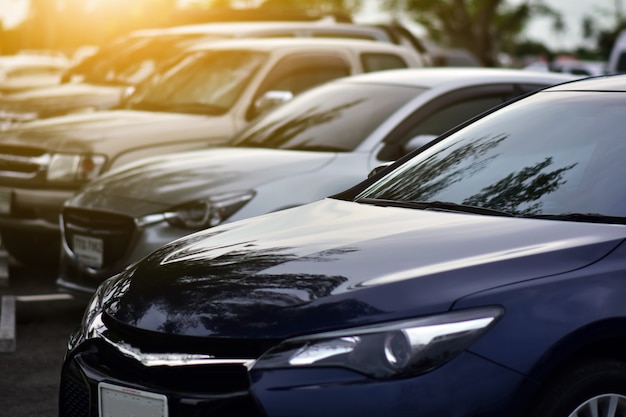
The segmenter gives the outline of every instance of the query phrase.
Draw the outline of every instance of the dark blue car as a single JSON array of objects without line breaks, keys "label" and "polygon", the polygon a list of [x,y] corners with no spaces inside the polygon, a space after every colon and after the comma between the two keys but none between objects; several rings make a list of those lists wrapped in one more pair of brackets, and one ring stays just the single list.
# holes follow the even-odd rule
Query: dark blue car
[{"label": "dark blue car", "polygon": [[60,416],[93,416],[281,416],[548,417],[624,416],[626,404],[626,76],[611,76],[570,82],[532,94],[458,128],[343,193],[311,204],[220,226],[171,242],[101,285],[88,307],[81,327],[71,338],[61,377]]}]

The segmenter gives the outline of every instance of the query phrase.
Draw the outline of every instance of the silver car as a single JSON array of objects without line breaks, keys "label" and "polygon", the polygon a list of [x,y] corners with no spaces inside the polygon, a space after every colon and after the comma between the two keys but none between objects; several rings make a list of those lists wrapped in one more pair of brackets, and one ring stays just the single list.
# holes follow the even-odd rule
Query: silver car
[{"label": "silver car", "polygon": [[434,138],[484,111],[530,91],[572,79],[569,75],[518,70],[477,68],[422,68],[392,70],[343,78],[311,89],[271,112],[239,133],[228,146],[142,159],[121,167],[93,182],[65,204],[62,215],[63,246],[58,284],[60,290],[89,296],[101,281],[166,243],[198,230],[311,202],[342,191],[361,181],[373,170],[425,145]]}]

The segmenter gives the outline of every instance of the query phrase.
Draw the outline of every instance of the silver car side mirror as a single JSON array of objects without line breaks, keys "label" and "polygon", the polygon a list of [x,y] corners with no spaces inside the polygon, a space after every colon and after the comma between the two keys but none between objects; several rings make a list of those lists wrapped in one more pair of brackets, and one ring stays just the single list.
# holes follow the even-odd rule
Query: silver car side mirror
[{"label": "silver car side mirror", "polygon": [[295,95],[290,91],[285,91],[271,90],[266,92],[255,101],[254,106],[254,113],[258,115],[265,112],[286,102],[292,99]]},{"label": "silver car side mirror", "polygon": [[409,141],[405,146],[405,153],[409,153],[426,145],[438,137],[437,135],[427,134],[421,134],[416,136]]}]

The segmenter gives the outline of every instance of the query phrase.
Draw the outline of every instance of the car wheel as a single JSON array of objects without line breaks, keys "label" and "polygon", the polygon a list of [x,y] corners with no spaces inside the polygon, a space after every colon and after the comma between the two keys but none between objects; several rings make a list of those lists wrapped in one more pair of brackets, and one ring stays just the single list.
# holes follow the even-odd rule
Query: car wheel
[{"label": "car wheel", "polygon": [[626,415],[626,363],[615,360],[599,359],[592,361],[586,362],[564,373],[542,393],[529,417],[614,417]]},{"label": "car wheel", "polygon": [[5,231],[0,232],[0,241],[3,248],[17,261],[21,264],[27,266],[53,266],[58,264],[60,256],[60,236],[53,234],[31,234],[23,232]]}]

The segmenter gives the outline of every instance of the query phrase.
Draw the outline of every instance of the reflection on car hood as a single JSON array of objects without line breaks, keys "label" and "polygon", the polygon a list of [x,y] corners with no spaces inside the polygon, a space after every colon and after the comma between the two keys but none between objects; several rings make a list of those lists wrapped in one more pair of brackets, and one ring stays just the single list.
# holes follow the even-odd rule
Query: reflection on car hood
[{"label": "reflection on car hood", "polygon": [[137,217],[167,209],[179,204],[221,193],[249,190],[276,179],[318,169],[336,157],[334,153],[320,152],[304,152],[273,149],[249,148],[212,148],[145,159],[104,176],[93,182],[80,193],[67,203],[68,206],[122,212],[126,215]]},{"label": "reflection on car hood", "polygon": [[63,84],[60,85],[36,89],[0,97],[0,113],[20,113],[24,112],[35,113],[41,118],[64,114],[69,111],[83,109],[90,107],[100,109],[106,109],[119,104],[124,87],[116,86],[101,86],[89,84]]},{"label": "reflection on car hood", "polygon": [[626,227],[619,226],[498,217],[362,205],[330,199],[233,223],[190,235],[164,246],[118,277],[109,289],[105,311],[117,321],[136,328],[173,335],[216,337],[282,338],[304,333],[446,311],[461,297],[491,288],[566,272],[583,267],[599,259],[620,243],[626,235]]},{"label": "reflection on car hood", "polygon": [[183,139],[198,139],[210,136],[211,126],[214,121],[212,117],[179,113],[168,113],[127,110],[113,110],[82,114],[70,115],[32,121],[2,133],[0,137],[4,144],[31,147],[42,147],[51,152],[81,152],[110,153],[116,141],[120,143],[120,148],[127,150],[129,141],[134,141],[137,148],[153,143]]}]

